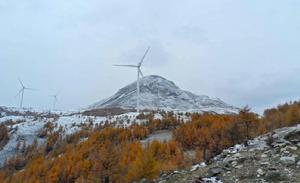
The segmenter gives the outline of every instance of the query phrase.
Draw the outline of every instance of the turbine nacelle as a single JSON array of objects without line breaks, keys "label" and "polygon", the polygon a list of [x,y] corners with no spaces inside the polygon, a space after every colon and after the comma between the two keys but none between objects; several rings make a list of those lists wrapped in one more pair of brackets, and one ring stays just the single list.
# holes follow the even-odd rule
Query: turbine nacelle
[{"label": "turbine nacelle", "polygon": [[146,56],[149,51],[150,47],[148,47],[146,51],[140,61],[137,65],[114,65],[112,66],[124,67],[128,67],[137,68],[138,71],[137,71],[139,75],[142,75],[140,76],[144,77],[143,72],[142,74],[141,67],[143,62]]},{"label": "turbine nacelle", "polygon": [[36,89],[26,87],[20,79],[18,79],[21,86],[21,88],[18,93],[17,93],[15,97],[17,97],[21,94],[20,108],[24,107],[23,106],[23,102],[24,94],[25,90],[34,90]]}]

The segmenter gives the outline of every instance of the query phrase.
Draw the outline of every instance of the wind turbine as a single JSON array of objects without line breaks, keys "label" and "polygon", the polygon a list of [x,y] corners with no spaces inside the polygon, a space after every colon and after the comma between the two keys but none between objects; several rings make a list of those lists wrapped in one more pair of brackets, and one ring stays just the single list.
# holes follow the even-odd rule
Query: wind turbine
[{"label": "wind turbine", "polygon": [[19,82],[21,86],[21,89],[20,90],[15,97],[19,96],[21,94],[20,108],[24,107],[23,106],[23,102],[25,89],[26,90],[35,90],[32,88],[25,87],[25,86],[21,80],[19,78]]},{"label": "wind turbine", "polygon": [[137,68],[137,111],[139,114],[140,110],[140,82],[139,84],[140,80],[140,76],[143,77],[144,77],[142,72],[141,69],[142,64],[150,48],[149,46],[146,51],[140,61],[137,65],[114,65],[112,66],[126,67],[130,67]]},{"label": "wind turbine", "polygon": [[50,95],[50,97],[53,97],[53,110],[55,110],[55,108],[57,101],[57,97],[59,93],[60,92],[56,93],[55,95]]}]

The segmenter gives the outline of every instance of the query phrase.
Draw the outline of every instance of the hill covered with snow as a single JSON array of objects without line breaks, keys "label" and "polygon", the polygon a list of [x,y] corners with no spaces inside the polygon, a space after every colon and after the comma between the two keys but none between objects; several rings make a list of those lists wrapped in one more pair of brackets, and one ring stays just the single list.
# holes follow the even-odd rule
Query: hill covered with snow
[{"label": "hill covered with snow", "polygon": [[[176,111],[203,112],[228,113],[235,113],[239,109],[228,104],[217,98],[212,98],[205,95],[197,95],[185,90],[180,89],[175,83],[164,78],[160,76],[154,75],[143,77],[140,81],[140,105],[142,109],[160,109]],[[117,93],[112,96],[108,98],[95,103],[88,108],[94,109],[101,108],[113,108],[117,107],[124,108],[129,108],[131,109],[136,108],[137,94],[136,86],[136,82],[134,82],[120,89]]]}]

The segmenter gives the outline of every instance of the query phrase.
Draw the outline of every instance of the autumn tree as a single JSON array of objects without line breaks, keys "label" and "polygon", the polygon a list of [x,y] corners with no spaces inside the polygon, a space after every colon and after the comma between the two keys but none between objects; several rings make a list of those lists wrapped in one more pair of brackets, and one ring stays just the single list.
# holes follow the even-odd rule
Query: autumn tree
[{"label": "autumn tree", "polygon": [[8,133],[8,129],[7,128],[4,124],[0,124],[0,151],[3,147],[4,146],[5,146],[9,139]]},{"label": "autumn tree", "polygon": [[300,122],[300,113],[299,108],[296,104],[292,104],[294,105],[291,105],[287,111],[285,116],[285,120],[287,124],[288,125],[292,125],[298,122]]},{"label": "autumn tree", "polygon": [[251,109],[247,106],[243,108],[239,111],[239,119],[242,123],[244,126],[245,135],[246,141],[250,139],[251,137],[250,135],[251,129],[249,128],[253,127],[253,123],[257,120],[257,115],[255,113],[251,112]]},{"label": "autumn tree", "polygon": [[154,179],[155,178],[158,176],[159,170],[158,164],[154,156],[153,152],[152,152],[148,149],[147,151],[147,149],[143,151],[143,153],[136,157],[136,158],[129,166],[128,174],[127,175],[127,179],[129,182],[136,181],[140,180],[144,178],[150,180]]}]

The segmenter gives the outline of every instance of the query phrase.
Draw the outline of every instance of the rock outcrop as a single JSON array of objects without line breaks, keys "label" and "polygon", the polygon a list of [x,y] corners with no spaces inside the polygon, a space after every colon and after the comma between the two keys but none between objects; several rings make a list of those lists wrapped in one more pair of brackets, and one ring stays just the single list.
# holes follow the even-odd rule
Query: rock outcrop
[{"label": "rock outcrop", "polygon": [[236,182],[241,183],[272,182],[278,182],[295,183],[300,182],[300,125],[293,127],[289,127],[278,129],[271,133],[266,134],[248,142],[249,146],[245,147],[244,145],[236,145],[233,147],[225,150],[219,155],[215,157],[205,166],[199,164],[192,167],[192,169],[179,171],[170,175],[165,175],[158,179],[157,182],[166,183],[186,182],[203,183],[207,182],[218,183],[232,183]]}]

